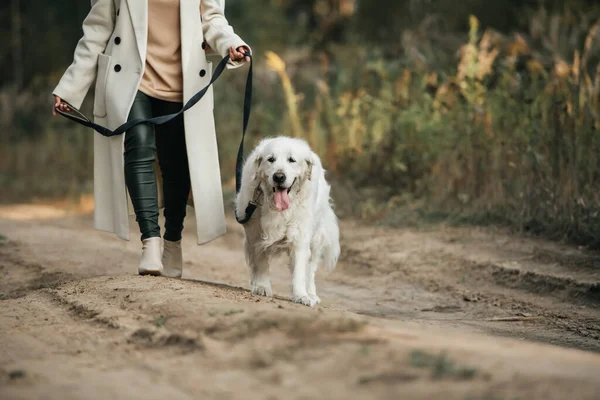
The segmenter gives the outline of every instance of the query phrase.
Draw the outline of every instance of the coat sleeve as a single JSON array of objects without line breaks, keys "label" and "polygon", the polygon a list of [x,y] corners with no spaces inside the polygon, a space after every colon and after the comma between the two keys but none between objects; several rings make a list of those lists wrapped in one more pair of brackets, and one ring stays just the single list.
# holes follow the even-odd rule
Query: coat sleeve
[{"label": "coat sleeve", "polygon": [[113,0],[91,0],[91,9],[83,23],[83,36],[79,41],[74,52],[74,60],[62,77],[53,94],[63,99],[75,108],[80,108],[87,93],[96,76],[97,70],[98,54],[103,53],[113,32],[115,23],[115,8]]},{"label": "coat sleeve", "polygon": [[[225,0],[201,0],[201,8],[203,35],[208,45],[224,57],[228,54],[228,50],[232,45],[235,49],[240,46],[245,46],[250,48],[234,31],[225,17],[224,13],[225,7]],[[243,63],[230,61],[227,68],[236,68],[244,64]]]}]

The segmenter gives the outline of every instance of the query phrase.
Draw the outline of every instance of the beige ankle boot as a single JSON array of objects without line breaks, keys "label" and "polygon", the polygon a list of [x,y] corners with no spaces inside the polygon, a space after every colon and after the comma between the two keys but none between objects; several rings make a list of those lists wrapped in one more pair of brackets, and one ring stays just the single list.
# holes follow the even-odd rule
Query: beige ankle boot
[{"label": "beige ankle boot", "polygon": [[162,274],[163,270],[163,265],[161,261],[161,243],[162,241],[160,237],[152,237],[142,241],[143,245],[142,251],[142,255],[138,270],[140,275],[153,275],[158,276]]},{"label": "beige ankle boot", "polygon": [[175,278],[180,278],[182,275],[183,264],[181,240],[177,241],[172,241],[164,240],[164,248],[162,258],[162,263],[164,267],[164,270],[162,274],[164,276]]}]

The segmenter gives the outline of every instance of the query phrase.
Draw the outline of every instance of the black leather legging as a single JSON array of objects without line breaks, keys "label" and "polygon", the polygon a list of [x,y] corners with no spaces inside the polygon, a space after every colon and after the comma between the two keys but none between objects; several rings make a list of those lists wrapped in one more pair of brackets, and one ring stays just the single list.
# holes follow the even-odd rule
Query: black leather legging
[{"label": "black leather legging", "polygon": [[[180,240],[186,211],[186,204],[190,189],[190,183],[183,117],[181,116],[165,124],[156,126],[141,124],[126,132],[124,150],[126,184],[133,204],[142,240],[152,237],[160,237],[160,228],[158,222],[159,215],[156,176],[153,168],[156,151],[163,180],[165,227],[164,238],[171,241]],[[182,103],[174,103],[153,98],[138,91],[129,115],[129,119],[144,119],[176,112],[182,107]]]}]

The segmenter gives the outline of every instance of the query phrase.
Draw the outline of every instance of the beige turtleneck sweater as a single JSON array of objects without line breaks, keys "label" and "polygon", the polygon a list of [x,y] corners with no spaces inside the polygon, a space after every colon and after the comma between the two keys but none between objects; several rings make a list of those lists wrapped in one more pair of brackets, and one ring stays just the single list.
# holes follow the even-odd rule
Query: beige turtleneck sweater
[{"label": "beige turtleneck sweater", "polygon": [[152,97],[163,100],[174,102],[183,102],[183,80],[181,54],[180,21],[180,0],[148,0],[148,30],[147,49],[145,71],[140,84],[139,90]]}]

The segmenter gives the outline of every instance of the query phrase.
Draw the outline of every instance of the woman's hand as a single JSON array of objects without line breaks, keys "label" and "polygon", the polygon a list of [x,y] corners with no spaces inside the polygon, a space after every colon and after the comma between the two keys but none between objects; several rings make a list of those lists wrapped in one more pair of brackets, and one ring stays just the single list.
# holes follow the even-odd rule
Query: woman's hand
[{"label": "woman's hand", "polygon": [[61,98],[57,96],[53,96],[55,97],[55,103],[53,107],[53,111],[52,112],[53,116],[56,116],[57,114],[56,109],[60,109],[61,111],[66,112],[70,111],[70,109],[67,104],[62,102]]},{"label": "woman's hand", "polygon": [[237,49],[232,46],[229,49],[230,60],[235,61],[249,62],[251,57],[245,56],[244,52],[245,53],[250,53],[250,49],[246,46],[239,46]]}]

